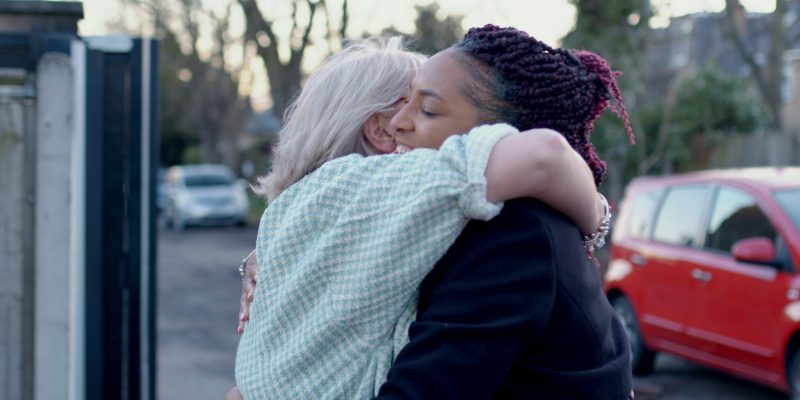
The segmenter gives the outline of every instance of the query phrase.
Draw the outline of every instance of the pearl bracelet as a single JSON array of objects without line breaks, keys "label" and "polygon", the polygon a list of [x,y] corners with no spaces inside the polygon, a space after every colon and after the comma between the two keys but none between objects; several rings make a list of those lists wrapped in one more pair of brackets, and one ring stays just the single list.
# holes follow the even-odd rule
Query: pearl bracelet
[{"label": "pearl bracelet", "polygon": [[245,277],[245,269],[247,260],[252,254],[255,250],[252,251],[252,252],[248,254],[245,258],[243,258],[239,266],[238,265],[238,270],[242,279],[243,284],[244,283]]},{"label": "pearl bracelet", "polygon": [[608,201],[601,193],[598,193],[603,206],[603,211],[604,213],[599,227],[597,231],[589,235],[583,235],[584,244],[588,252],[592,252],[601,248],[606,244],[606,237],[610,231],[611,211]]}]

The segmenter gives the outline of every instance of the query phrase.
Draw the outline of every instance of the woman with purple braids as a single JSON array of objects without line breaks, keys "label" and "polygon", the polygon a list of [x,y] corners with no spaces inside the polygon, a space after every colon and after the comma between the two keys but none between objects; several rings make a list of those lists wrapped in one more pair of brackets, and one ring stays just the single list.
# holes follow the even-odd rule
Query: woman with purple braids
[{"label": "woman with purple braids", "polygon": [[[282,193],[266,212],[259,232],[258,259],[263,271],[250,324],[237,354],[237,381],[246,399],[281,398],[391,398],[501,398],[626,399],[630,393],[629,349],[623,332],[601,290],[599,278],[574,223],[545,204],[532,199],[501,202],[512,198],[567,199],[582,175],[572,162],[549,163],[566,169],[519,169],[520,165],[541,166],[528,160],[551,151],[563,154],[559,132],[586,163],[598,186],[606,169],[587,139],[593,123],[614,98],[631,134],[611,69],[596,55],[550,48],[514,28],[486,27],[470,30],[460,44],[431,58],[414,77],[406,104],[391,120],[388,130],[396,134],[398,155],[379,159],[345,157],[329,162]],[[337,212],[340,196],[351,198],[349,213]],[[434,254],[438,262],[429,275],[419,273]],[[311,247],[290,245],[299,239],[312,238]],[[548,188],[545,194],[529,195],[532,186]],[[303,257],[313,257],[310,273],[296,267],[310,264]],[[603,238],[602,232],[589,238],[590,247]],[[287,238],[261,240],[276,231]],[[369,219],[387,223],[376,227]]]},{"label": "woman with purple braids", "polygon": [[[581,250],[580,236],[574,224],[542,202],[521,199],[506,202],[499,215],[488,221],[471,221],[420,286],[416,319],[409,328],[410,341],[399,353],[377,398],[381,399],[625,399],[633,398],[629,343],[604,294],[599,272]],[[594,53],[553,48],[515,29],[489,25],[471,29],[457,45],[430,58],[413,80],[410,101],[392,120],[399,146],[416,146],[437,135],[437,128],[450,117],[472,118],[478,123],[504,121],[519,129],[548,128],[560,132],[592,169],[595,183],[600,186],[606,168],[588,139],[595,121],[614,99],[631,141],[633,137],[613,73],[606,61]],[[565,183],[556,176],[551,183],[554,189]]]}]

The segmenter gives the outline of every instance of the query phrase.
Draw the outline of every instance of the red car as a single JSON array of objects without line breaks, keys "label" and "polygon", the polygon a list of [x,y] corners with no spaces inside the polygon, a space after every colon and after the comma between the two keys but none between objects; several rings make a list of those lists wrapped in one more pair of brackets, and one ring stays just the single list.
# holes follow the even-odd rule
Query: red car
[{"label": "red car", "polygon": [[791,393],[792,400],[800,399],[800,167],[708,171],[667,177],[641,177],[631,182],[620,205],[612,236],[611,253],[605,279],[605,290],[631,339],[634,374],[651,373],[657,352],[665,352]]}]

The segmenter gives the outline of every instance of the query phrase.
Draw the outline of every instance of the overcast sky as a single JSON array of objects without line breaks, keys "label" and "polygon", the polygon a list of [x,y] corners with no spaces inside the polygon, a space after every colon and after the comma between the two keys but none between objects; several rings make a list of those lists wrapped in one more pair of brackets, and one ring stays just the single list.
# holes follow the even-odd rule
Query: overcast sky
[{"label": "overcast sky", "polygon": [[[576,12],[567,0],[438,0],[442,14],[462,15],[464,28],[492,23],[505,26],[514,26],[552,45],[559,45],[560,39],[572,28]],[[378,33],[384,28],[392,25],[404,32],[413,31],[415,14],[414,5],[429,5],[433,0],[349,0],[350,20],[347,33],[357,37],[363,32]],[[80,33],[85,36],[117,33],[108,27],[110,21],[119,19],[120,10],[116,0],[83,0],[85,18],[80,24]],[[664,26],[669,17],[704,11],[719,11],[724,8],[725,0],[651,0],[661,18],[654,21],[655,25]],[[270,9],[277,15],[276,32],[289,31],[289,0],[259,0],[263,10]],[[739,0],[751,12],[771,12],[775,6],[775,0]],[[266,93],[268,88],[261,71],[257,65],[252,80],[243,84],[254,93]],[[313,69],[327,53],[310,49],[305,65],[306,69]],[[228,4],[229,0],[202,0],[206,7],[221,10]],[[327,0],[333,18],[337,19],[341,0]],[[243,22],[240,17],[233,20],[233,35],[243,31]],[[260,108],[268,107],[268,99],[261,95],[261,100],[256,99],[255,107]]]}]

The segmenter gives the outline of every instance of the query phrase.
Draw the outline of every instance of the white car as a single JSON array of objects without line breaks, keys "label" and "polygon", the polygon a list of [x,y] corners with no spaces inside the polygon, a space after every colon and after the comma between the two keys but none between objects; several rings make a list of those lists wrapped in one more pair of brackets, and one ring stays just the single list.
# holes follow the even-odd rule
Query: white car
[{"label": "white car", "polygon": [[178,230],[183,230],[189,225],[245,225],[249,208],[245,181],[237,180],[229,168],[223,165],[213,164],[199,164],[197,165],[182,165],[169,168],[166,173],[164,211],[164,217],[168,227],[172,227]]}]

